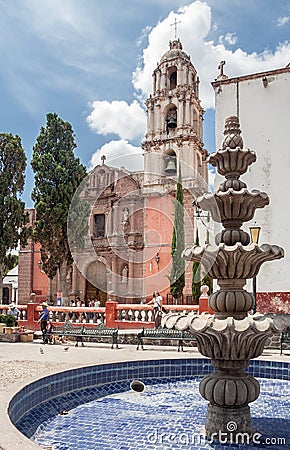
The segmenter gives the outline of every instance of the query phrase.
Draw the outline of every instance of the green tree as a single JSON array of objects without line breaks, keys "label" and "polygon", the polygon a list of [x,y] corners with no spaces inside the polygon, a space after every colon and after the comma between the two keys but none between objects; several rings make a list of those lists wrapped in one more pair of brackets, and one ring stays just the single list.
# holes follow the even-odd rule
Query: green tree
[{"label": "green tree", "polygon": [[3,275],[6,276],[6,274],[10,271],[15,267],[18,265],[18,255],[9,253],[11,254],[9,254],[7,255],[5,261],[5,270]]},{"label": "green tree", "polygon": [[63,296],[63,304],[68,305],[67,273],[72,263],[72,257],[69,245],[67,231],[67,217],[74,194],[80,184],[86,175],[86,169],[74,155],[74,150],[76,146],[74,139],[74,134],[71,124],[63,121],[56,113],[49,113],[46,117],[46,127],[41,127],[37,141],[33,148],[33,157],[31,163],[35,176],[35,186],[32,193],[32,198],[35,203],[36,219],[33,240],[41,244],[41,258],[44,272],[52,279],[59,272],[60,286]]},{"label": "green tree", "polygon": [[174,201],[174,227],[173,231],[171,252],[172,260],[172,265],[171,272],[169,277],[170,281],[170,293],[176,298],[182,295],[183,289],[185,285],[185,262],[182,256],[185,247],[184,226],[184,217],[183,194],[181,168],[179,165],[179,173],[177,185],[176,197]]},{"label": "green tree", "polygon": [[[192,273],[192,296],[193,302],[194,304],[198,304],[198,302],[200,294],[200,288],[202,284],[201,281],[200,267],[200,263],[198,262],[193,262]],[[196,227],[196,232],[195,245],[199,246],[199,238],[198,227]]]},{"label": "green tree", "polygon": [[23,192],[25,180],[26,158],[25,152],[22,146],[20,137],[5,133],[0,133],[0,202],[1,206],[0,223],[0,303],[2,303],[3,288],[3,277],[10,268],[11,259],[10,252],[18,247],[19,241],[23,244],[25,243],[28,231],[25,226],[28,222],[28,215],[25,211],[25,204],[20,200],[20,196]]},{"label": "green tree", "polygon": [[[192,294],[193,302],[194,304],[198,304],[200,295],[201,294],[200,289],[202,285],[206,285],[209,286],[209,293],[213,292],[212,291],[213,285],[213,281],[211,277],[203,271],[202,264],[198,262],[193,262],[192,275]],[[199,246],[200,245],[199,241],[199,237],[198,228],[196,228],[196,232],[195,245]],[[206,233],[206,240],[205,244],[208,244],[209,239],[208,230]]]}]

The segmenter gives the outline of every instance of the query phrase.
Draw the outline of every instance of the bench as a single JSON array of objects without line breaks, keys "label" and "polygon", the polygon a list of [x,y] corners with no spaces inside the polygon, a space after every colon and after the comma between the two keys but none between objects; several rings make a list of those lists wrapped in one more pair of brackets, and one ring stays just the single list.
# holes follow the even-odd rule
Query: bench
[{"label": "bench", "polygon": [[56,341],[56,337],[59,337],[62,342],[63,338],[68,338],[72,337],[76,338],[76,346],[78,346],[78,342],[81,342],[82,340],[83,325],[78,325],[72,326],[71,322],[67,321],[64,325],[60,326],[53,326],[52,330],[51,331],[46,333],[46,337],[50,342],[55,343]]},{"label": "bench", "polygon": [[283,343],[289,343],[290,345],[290,331],[286,331],[288,332],[283,332],[281,333],[280,342],[280,355],[282,355],[283,351]]},{"label": "bench", "polygon": [[[88,337],[94,340],[98,340],[98,338],[110,338],[112,342],[111,349],[113,349],[115,344],[115,348],[118,349],[118,328],[107,328],[102,324],[100,324],[93,328],[88,328],[90,327],[83,326],[83,330],[82,337]],[[84,345],[83,342],[82,340],[82,345]]]},{"label": "bench", "polygon": [[141,345],[142,350],[144,350],[143,341],[145,339],[169,340],[178,340],[178,352],[183,350],[183,341],[190,341],[195,340],[194,336],[191,332],[187,331],[182,331],[171,329],[162,328],[152,329],[147,329],[143,328],[141,332],[137,334],[137,351]]},{"label": "bench", "polygon": [[87,327],[84,325],[73,325],[68,321],[62,326],[54,326],[51,332],[47,333],[47,338],[55,343],[55,337],[57,336],[61,338],[61,340],[64,338],[76,338],[76,342],[75,346],[78,347],[79,341],[83,347],[84,345],[84,338],[89,338],[93,340],[97,340],[100,338],[110,338],[112,342],[111,348],[113,349],[114,345],[118,348],[118,328],[107,328],[102,324],[97,325],[94,327]]}]

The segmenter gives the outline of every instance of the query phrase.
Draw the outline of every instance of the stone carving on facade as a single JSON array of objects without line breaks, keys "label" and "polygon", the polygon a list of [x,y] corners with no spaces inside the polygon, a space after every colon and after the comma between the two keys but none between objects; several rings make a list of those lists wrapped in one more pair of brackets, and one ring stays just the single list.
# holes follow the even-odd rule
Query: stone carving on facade
[{"label": "stone carving on facade", "polygon": [[208,298],[209,286],[207,285],[203,285],[200,287],[200,291],[201,293],[200,298]]},{"label": "stone carving on facade", "polygon": [[122,223],[125,224],[129,222],[129,209],[126,207],[125,207],[122,212]]},{"label": "stone carving on facade", "polygon": [[224,60],[222,62],[221,60],[218,66],[218,70],[220,70],[220,72],[217,78],[215,79],[218,80],[223,80],[228,78],[228,76],[224,74],[224,66],[226,63]]},{"label": "stone carving on facade", "polygon": [[121,275],[121,282],[123,283],[127,283],[128,279],[128,274],[129,268],[128,270],[128,265],[125,265],[122,270]]}]

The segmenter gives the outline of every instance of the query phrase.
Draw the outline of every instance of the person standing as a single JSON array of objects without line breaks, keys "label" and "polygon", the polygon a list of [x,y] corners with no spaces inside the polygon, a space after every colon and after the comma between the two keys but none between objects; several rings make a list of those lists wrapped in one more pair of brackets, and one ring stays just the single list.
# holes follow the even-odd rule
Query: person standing
[{"label": "person standing", "polygon": [[148,304],[152,304],[153,303],[154,316],[155,328],[156,328],[160,327],[161,323],[162,309],[162,296],[156,291],[153,292],[152,300],[149,301]]},{"label": "person standing", "polygon": [[43,302],[41,306],[42,306],[43,310],[40,313],[38,322],[40,323],[43,338],[43,342],[44,344],[48,343],[47,334],[47,326],[49,315],[48,306],[46,302]]}]

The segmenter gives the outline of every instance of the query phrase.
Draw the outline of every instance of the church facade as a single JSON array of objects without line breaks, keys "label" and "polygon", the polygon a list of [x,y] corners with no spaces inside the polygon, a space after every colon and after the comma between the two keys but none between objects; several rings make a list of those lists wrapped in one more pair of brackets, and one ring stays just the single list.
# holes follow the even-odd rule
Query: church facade
[{"label": "church facade", "polygon": [[[147,130],[142,146],[144,153],[144,170],[140,172],[130,172],[124,168],[119,169],[112,167],[103,160],[102,164],[95,167],[88,176],[85,188],[80,192],[80,197],[90,204],[89,232],[85,239],[85,248],[80,252],[72,251],[74,262],[67,279],[70,297],[87,301],[92,298],[98,298],[103,305],[108,298],[115,299],[122,303],[140,303],[151,297],[153,289],[159,291],[165,299],[170,287],[169,277],[171,269],[171,246],[174,221],[174,204],[178,175],[181,174],[184,197],[184,219],[185,245],[191,245],[194,240],[195,217],[193,203],[194,199],[203,192],[207,191],[207,152],[204,148],[202,135],[203,111],[199,98],[199,79],[190,58],[183,50],[180,40],[176,39],[169,44],[169,50],[163,55],[154,72],[152,93],[146,102],[147,112]],[[47,288],[37,286],[40,268],[38,248],[30,242],[26,248],[21,249],[19,257],[19,303],[28,303],[32,291],[39,297],[48,296],[55,304],[59,289],[58,280],[47,281]],[[192,264],[188,264],[185,273],[186,282],[184,290],[184,299],[191,296],[192,272]],[[26,276],[20,272],[25,258]],[[34,215],[32,210],[31,217],[32,223]]]}]

